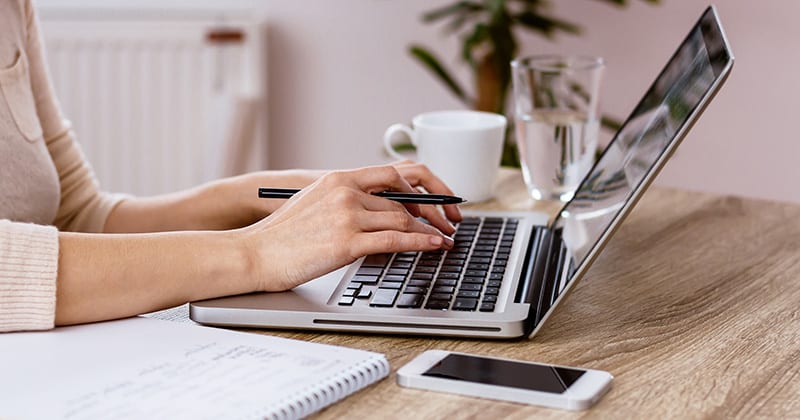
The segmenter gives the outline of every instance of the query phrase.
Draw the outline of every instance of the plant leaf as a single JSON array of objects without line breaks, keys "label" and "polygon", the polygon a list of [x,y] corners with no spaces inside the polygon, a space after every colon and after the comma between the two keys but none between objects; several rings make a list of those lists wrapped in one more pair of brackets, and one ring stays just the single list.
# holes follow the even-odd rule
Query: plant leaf
[{"label": "plant leaf", "polygon": [[472,50],[483,42],[488,39],[489,34],[487,26],[482,23],[477,23],[472,32],[464,38],[462,48],[462,58],[469,64],[474,67],[476,63],[472,53]]},{"label": "plant leaf", "polygon": [[602,115],[601,118],[600,123],[602,127],[610,131],[615,132],[619,131],[622,125],[620,121],[613,117],[606,115]]},{"label": "plant leaf", "polygon": [[485,10],[485,6],[479,3],[470,1],[460,1],[453,4],[429,11],[422,15],[422,21],[428,23],[434,22],[450,15],[469,13]]},{"label": "plant leaf", "polygon": [[513,17],[514,20],[523,26],[531,30],[533,30],[542,34],[546,37],[550,38],[554,35],[556,31],[561,31],[573,34],[580,34],[581,31],[579,27],[574,24],[550,17],[540,15],[540,14],[530,11],[524,11]]},{"label": "plant leaf", "polygon": [[[614,4],[612,5],[623,7],[627,5],[627,0],[598,0],[604,2]],[[661,0],[641,0],[647,3],[655,4],[659,4]]]},{"label": "plant leaf", "polygon": [[416,45],[412,45],[409,49],[410,54],[418,60],[425,67],[437,77],[449,88],[452,93],[468,106],[471,106],[472,100],[466,94],[464,90],[455,79],[452,78],[449,73],[441,64],[437,57],[423,46]]}]

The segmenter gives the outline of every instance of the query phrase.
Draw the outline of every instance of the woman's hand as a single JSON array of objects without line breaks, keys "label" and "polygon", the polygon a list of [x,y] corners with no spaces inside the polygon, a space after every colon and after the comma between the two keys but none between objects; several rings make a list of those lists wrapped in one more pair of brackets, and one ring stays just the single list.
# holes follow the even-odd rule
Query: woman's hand
[{"label": "woman's hand", "polygon": [[[250,253],[250,271],[258,285],[258,290],[269,291],[287,290],[314,278],[353,262],[361,256],[377,253],[449,249],[454,242],[438,229],[416,219],[423,213],[439,212],[434,208],[422,209],[417,205],[404,205],[371,194],[376,192],[388,190],[403,192],[415,192],[411,184],[423,185],[442,192],[441,187],[432,182],[428,171],[416,167],[398,168],[391,166],[382,166],[326,174],[294,196],[269,217],[240,231],[245,239],[245,244]],[[439,213],[440,221],[452,228]],[[401,173],[411,177],[412,183],[408,182]]]},{"label": "woman's hand", "polygon": [[[328,172],[319,170],[291,170],[289,171],[265,171],[251,173],[226,180],[226,189],[236,196],[235,201],[242,204],[231,206],[242,217],[239,226],[244,226],[261,219],[279,209],[281,205],[285,204],[285,200],[279,199],[258,199],[256,193],[259,187],[290,188],[296,188],[303,189]],[[430,193],[436,194],[453,195],[452,191],[424,165],[410,161],[400,161],[392,164],[410,186],[419,187]],[[451,205],[443,206],[444,215],[434,205],[420,206],[421,216],[429,221],[443,232],[449,235],[456,231],[448,221],[461,222],[461,215],[457,205]]]}]

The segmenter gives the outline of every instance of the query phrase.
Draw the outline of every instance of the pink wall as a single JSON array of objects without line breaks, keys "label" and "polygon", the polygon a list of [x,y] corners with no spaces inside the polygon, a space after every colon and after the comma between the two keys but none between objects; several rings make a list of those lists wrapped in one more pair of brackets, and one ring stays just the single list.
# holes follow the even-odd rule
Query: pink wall
[{"label": "pink wall", "polygon": [[[441,35],[440,29],[418,23],[419,13],[442,1],[305,0],[301,2],[272,1],[266,6],[270,32],[270,163],[273,168],[305,167],[322,168],[343,168],[386,161],[380,146],[381,134],[390,123],[409,120],[417,112],[461,105],[408,56],[405,49],[411,41],[422,42],[435,48],[450,62],[457,62],[457,42]],[[800,62],[797,44],[800,34],[794,18],[800,13],[800,1],[782,0],[755,3],[747,0],[723,0],[718,7],[738,60],[729,82],[656,182],[664,185],[800,202],[800,188],[795,187],[797,160],[800,150],[792,122],[798,107],[796,70]],[[595,0],[559,0],[555,13],[584,24],[585,30],[583,37],[562,37],[554,45],[534,36],[524,36],[524,53],[553,52],[599,54],[607,59],[608,67],[604,84],[604,109],[613,115],[625,116],[704,8],[700,1],[664,0],[657,8],[637,1],[627,10],[619,10]]]}]

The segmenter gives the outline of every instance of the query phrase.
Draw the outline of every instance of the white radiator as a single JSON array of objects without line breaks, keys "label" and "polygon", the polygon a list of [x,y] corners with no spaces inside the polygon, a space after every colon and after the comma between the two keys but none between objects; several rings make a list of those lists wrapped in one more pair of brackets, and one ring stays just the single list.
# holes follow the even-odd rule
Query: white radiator
[{"label": "white radiator", "polygon": [[248,167],[261,167],[266,160],[266,131],[263,127],[264,106],[265,54],[263,27],[258,18],[221,19],[214,10],[172,12],[106,9],[92,12],[44,7],[40,12],[51,75],[65,115],[72,122],[82,148],[92,164],[104,190],[149,195],[183,189],[223,175],[245,169],[244,158],[249,159]]}]

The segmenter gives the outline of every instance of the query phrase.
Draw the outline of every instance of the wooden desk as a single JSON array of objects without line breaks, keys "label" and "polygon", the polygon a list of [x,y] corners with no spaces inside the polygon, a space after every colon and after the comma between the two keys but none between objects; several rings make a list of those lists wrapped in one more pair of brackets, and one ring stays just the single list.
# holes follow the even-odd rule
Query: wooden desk
[{"label": "wooden desk", "polygon": [[[280,336],[365,349],[385,353],[394,371],[426,349],[444,349],[609,370],[615,377],[612,390],[592,409],[578,413],[398,387],[394,373],[389,378],[322,411],[317,418],[524,418],[537,417],[660,418],[741,417],[800,418],[800,206],[652,187],[643,198],[570,297],[533,340],[501,341],[326,333],[266,332]],[[505,198],[479,207],[531,208],[518,174],[505,172],[499,186]]]}]

